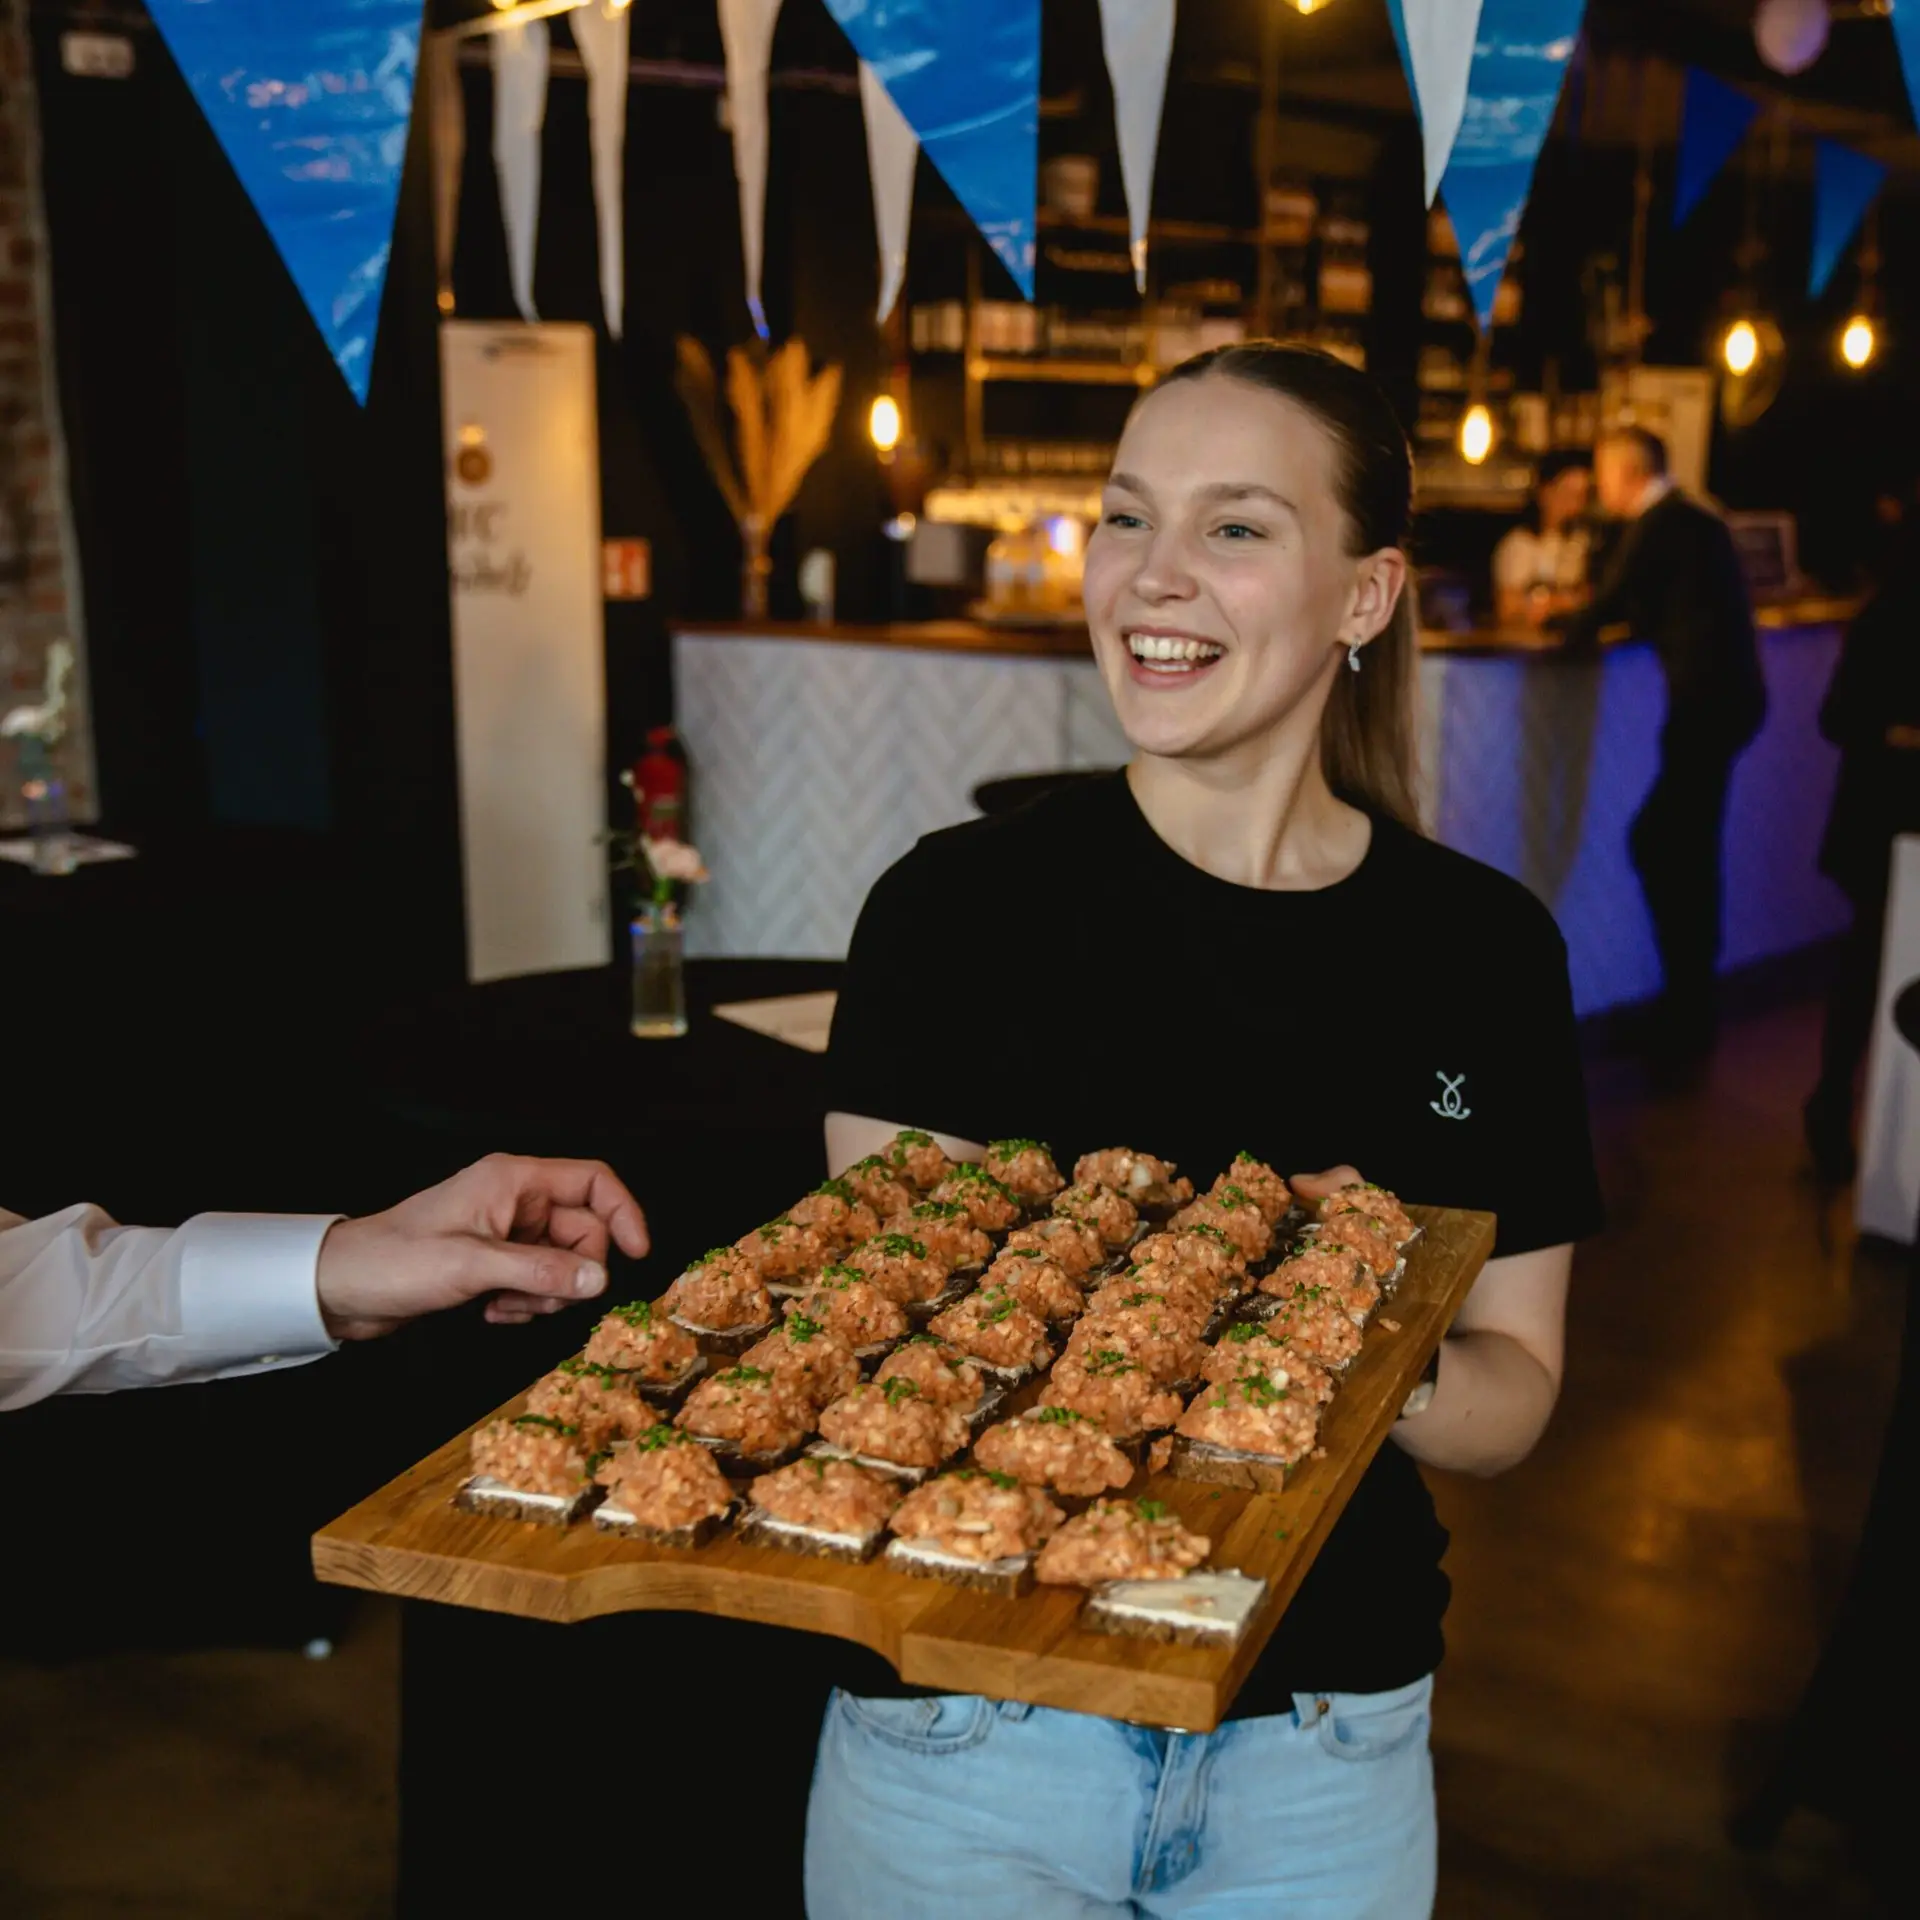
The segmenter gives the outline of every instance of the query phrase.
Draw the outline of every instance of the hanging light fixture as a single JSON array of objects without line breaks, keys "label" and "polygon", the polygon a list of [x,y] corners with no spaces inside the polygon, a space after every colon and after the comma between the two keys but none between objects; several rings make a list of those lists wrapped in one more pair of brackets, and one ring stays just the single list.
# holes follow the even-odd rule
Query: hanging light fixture
[{"label": "hanging light fixture", "polygon": [[1878,234],[1878,209],[1876,205],[1868,210],[1859,258],[1860,285],[1856,307],[1841,330],[1837,343],[1840,360],[1851,370],[1862,371],[1876,356],[1879,344],[1874,315],[1878,308],[1877,278],[1880,261]]},{"label": "hanging light fixture", "polygon": [[1752,371],[1760,356],[1759,334],[1752,320],[1742,315],[1728,326],[1721,341],[1721,356],[1728,372],[1742,377]]},{"label": "hanging light fixture", "polygon": [[1839,349],[1842,360],[1851,369],[1860,370],[1866,367],[1874,357],[1878,346],[1876,330],[1870,317],[1865,312],[1853,314],[1842,330],[1839,340]]},{"label": "hanging light fixture", "polygon": [[1782,75],[1798,75],[1816,62],[1827,47],[1830,29],[1829,0],[1759,0],[1751,26],[1756,47],[1766,65]]},{"label": "hanging light fixture", "polygon": [[1712,349],[1722,366],[1719,407],[1722,422],[1733,429],[1750,425],[1767,410],[1779,393],[1786,369],[1785,343],[1778,323],[1767,313],[1761,281],[1768,250],[1762,235],[1762,187],[1771,188],[1784,171],[1789,122],[1783,110],[1772,108],[1767,113],[1768,140],[1749,144],[1746,166],[1744,232],[1735,254],[1736,277]]},{"label": "hanging light fixture", "polygon": [[1460,453],[1466,462],[1475,466],[1483,464],[1491,453],[1495,437],[1493,421],[1489,408],[1482,402],[1477,401],[1467,409],[1462,421],[1458,441]]},{"label": "hanging light fixture", "polygon": [[1492,328],[1479,329],[1467,383],[1469,403],[1461,419],[1456,441],[1459,454],[1468,465],[1477,467],[1485,463],[1493,449],[1496,437],[1493,417],[1487,401],[1490,384]]},{"label": "hanging light fixture", "polygon": [[868,427],[870,439],[883,458],[890,457],[898,446],[901,437],[902,421],[898,404],[890,395],[882,394],[874,399],[869,410]]}]

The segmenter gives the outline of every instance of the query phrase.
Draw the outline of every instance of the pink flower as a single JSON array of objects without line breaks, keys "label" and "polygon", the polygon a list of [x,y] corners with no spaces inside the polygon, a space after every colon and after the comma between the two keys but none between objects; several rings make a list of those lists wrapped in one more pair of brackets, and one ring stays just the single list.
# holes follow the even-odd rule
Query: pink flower
[{"label": "pink flower", "polygon": [[698,884],[708,880],[710,875],[696,849],[682,841],[649,838],[643,841],[643,851],[649,867],[656,880]]}]

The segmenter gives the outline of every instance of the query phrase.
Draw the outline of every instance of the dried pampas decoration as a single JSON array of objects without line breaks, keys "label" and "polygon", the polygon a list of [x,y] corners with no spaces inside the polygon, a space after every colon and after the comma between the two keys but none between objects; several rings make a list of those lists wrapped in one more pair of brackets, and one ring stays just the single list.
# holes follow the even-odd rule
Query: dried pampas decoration
[{"label": "dried pampas decoration", "polygon": [[718,384],[712,362],[699,341],[680,336],[676,385],[700,450],[741,531],[743,547],[743,614],[764,618],[771,563],[766,550],[771,529],[791,505],[808,470],[826,447],[840,399],[843,372],[834,364],[810,374],[808,349],[795,337],[773,351],[735,347],[728,352],[726,396],[734,418],[738,465],[728,444]]}]

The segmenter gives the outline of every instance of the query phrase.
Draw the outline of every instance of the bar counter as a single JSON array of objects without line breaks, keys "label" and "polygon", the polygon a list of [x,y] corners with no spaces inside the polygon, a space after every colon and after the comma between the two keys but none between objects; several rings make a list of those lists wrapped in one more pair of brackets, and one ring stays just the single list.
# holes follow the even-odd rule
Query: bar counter
[{"label": "bar counter", "polygon": [[[738,622],[680,624],[673,642],[677,719],[693,764],[697,837],[713,876],[688,922],[688,951],[700,955],[841,956],[870,883],[923,834],[974,815],[973,789],[996,776],[1121,765],[1129,756],[1080,627],[1003,628],[958,621],[867,627]],[[1626,851],[1627,826],[1654,776],[1665,689],[1651,648],[1627,638],[1597,659],[1571,659],[1534,632],[1424,633],[1420,725],[1425,819],[1438,838],[1521,879],[1552,907],[1570,945],[1576,1006],[1583,1015],[1646,998],[1659,984],[1651,933]],[[1770,708],[1767,724],[1736,770],[1729,815],[1725,968],[1739,967],[1829,936],[1845,924],[1845,901],[1813,868],[1836,761],[1815,723],[1851,602],[1811,600],[1764,608],[1758,616]]]}]

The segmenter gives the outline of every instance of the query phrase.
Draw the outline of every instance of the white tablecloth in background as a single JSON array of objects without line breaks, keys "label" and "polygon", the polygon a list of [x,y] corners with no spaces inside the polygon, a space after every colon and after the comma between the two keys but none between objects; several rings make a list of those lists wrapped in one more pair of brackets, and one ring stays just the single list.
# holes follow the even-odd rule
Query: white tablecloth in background
[{"label": "white tablecloth in background", "polygon": [[1901,1037],[1892,1023],[1891,1010],[1899,991],[1920,976],[1920,835],[1904,835],[1895,842],[1890,897],[1869,1063],[1860,1170],[1856,1194],[1856,1218],[1859,1229],[1910,1245],[1920,1213],[1920,1054]]}]

